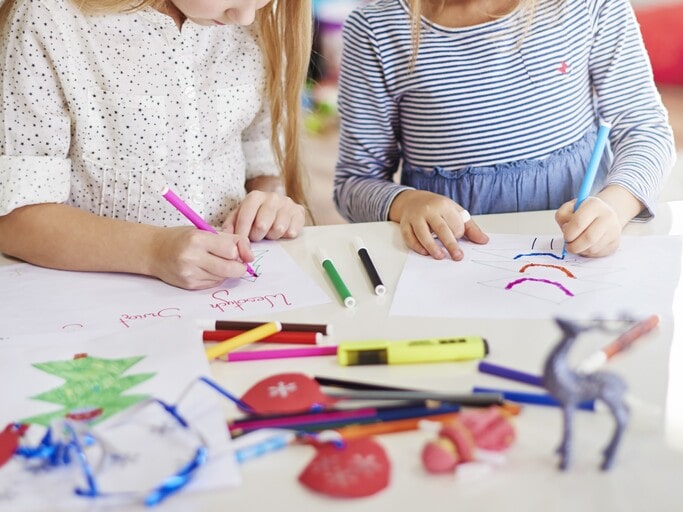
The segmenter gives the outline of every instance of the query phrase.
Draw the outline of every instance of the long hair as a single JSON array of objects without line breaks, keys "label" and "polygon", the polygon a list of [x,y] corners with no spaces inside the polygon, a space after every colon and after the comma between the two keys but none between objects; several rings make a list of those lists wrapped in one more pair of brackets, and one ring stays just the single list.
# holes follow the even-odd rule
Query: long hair
[{"label": "long hair", "polygon": [[[409,63],[409,69],[412,73],[415,67],[417,59],[421,37],[422,22],[422,18],[425,14],[424,0],[407,0],[410,13],[411,39],[411,57]],[[518,8],[522,10],[526,18],[524,29],[522,35],[516,45],[516,49],[520,46],[533,21],[534,15],[538,0],[520,0]],[[444,4],[447,0],[440,0],[439,10]]]},{"label": "long hair", "polygon": [[[296,202],[304,205],[310,214],[306,199],[299,143],[302,131],[301,114],[301,94],[307,74],[312,42],[312,20],[311,1],[273,0],[269,4],[256,12],[256,24],[266,69],[266,95],[269,102],[272,121],[271,143],[287,194]],[[164,4],[164,0],[71,0],[82,12],[98,14],[133,11],[149,6],[158,7]],[[0,6],[0,32],[5,24],[15,0],[4,0]]]}]

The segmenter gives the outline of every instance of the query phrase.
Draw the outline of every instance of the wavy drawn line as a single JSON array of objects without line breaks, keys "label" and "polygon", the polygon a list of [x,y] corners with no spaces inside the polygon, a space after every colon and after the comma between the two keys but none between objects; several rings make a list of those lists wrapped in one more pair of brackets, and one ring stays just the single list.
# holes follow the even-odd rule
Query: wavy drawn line
[{"label": "wavy drawn line", "polygon": [[518,254],[513,257],[515,260],[523,257],[530,256],[548,256],[559,260],[563,260],[565,259],[565,255],[564,254],[560,256],[557,255],[553,253],[545,252],[532,252],[530,253],[524,253]]},{"label": "wavy drawn line", "polygon": [[549,264],[545,264],[529,263],[520,268],[518,272],[523,273],[528,267],[544,267],[553,268],[561,271],[565,273],[568,277],[573,278],[577,277],[573,273],[566,268],[562,266]]},{"label": "wavy drawn line", "polygon": [[543,283],[550,284],[557,287],[561,290],[568,296],[574,297],[574,295],[571,291],[566,288],[559,282],[553,281],[547,279],[526,277],[509,282],[505,287],[506,291],[512,289],[513,287],[526,281],[539,282]]}]

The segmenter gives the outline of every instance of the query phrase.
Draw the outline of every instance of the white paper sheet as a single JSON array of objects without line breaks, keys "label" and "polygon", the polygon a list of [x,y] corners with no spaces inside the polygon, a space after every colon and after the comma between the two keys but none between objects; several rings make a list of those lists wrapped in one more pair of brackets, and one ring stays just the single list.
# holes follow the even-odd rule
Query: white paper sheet
[{"label": "white paper sheet", "polygon": [[559,237],[492,234],[487,245],[479,245],[466,241],[461,242],[465,256],[462,261],[438,260],[410,252],[395,292],[390,314],[397,316],[464,318],[552,318],[556,316],[579,319],[600,317],[610,319],[626,314],[639,317],[654,314],[670,314],[674,291],[679,281],[681,262],[681,238],[670,236],[623,237],[618,251],[613,255],[602,258],[585,258],[567,253],[565,259],[558,259],[562,253],[563,241]]},{"label": "white paper sheet", "polygon": [[26,264],[19,264],[0,267],[0,288],[2,292],[2,307],[0,311],[0,341],[19,334],[38,333],[72,332],[75,339],[79,333],[87,335],[128,330],[162,320],[173,323],[182,318],[219,319],[231,319],[246,315],[267,318],[270,313],[328,303],[331,299],[293,260],[277,242],[266,241],[253,244],[253,250],[256,258],[252,265],[260,277],[254,278],[248,275],[239,278],[226,280],[221,286],[207,290],[189,291],[173,287],[153,278],[128,274],[72,272],[46,269]]},{"label": "white paper sheet", "polygon": [[[200,376],[210,376],[208,363],[204,354],[200,331],[188,321],[164,323],[85,341],[74,341],[66,332],[49,336],[18,336],[3,344],[0,360],[0,385],[3,390],[0,411],[0,426],[36,415],[59,410],[61,405],[31,398],[36,395],[61,387],[67,382],[64,378],[38,369],[32,364],[59,361],[70,361],[78,354],[109,360],[145,356],[122,373],[120,377],[147,374],[151,377],[125,391],[121,395],[145,395],[159,398],[169,403],[176,403],[188,384]],[[105,466],[98,480],[103,490],[118,491],[144,491],[154,487],[188,461],[199,442],[198,437],[178,428],[164,430],[164,426],[176,427],[177,423],[154,406],[135,413],[133,406],[92,427],[92,431],[112,445],[113,451],[124,458],[122,463]],[[0,510],[93,510],[106,507],[112,500],[80,498],[73,493],[79,473],[76,465],[35,473],[27,471],[21,458],[16,457],[0,470]],[[241,482],[239,470],[234,458],[223,412],[223,399],[204,385],[196,384],[180,403],[179,410],[209,446],[209,458],[190,484],[179,492],[235,486]],[[30,427],[28,434],[42,435],[41,427]]]}]

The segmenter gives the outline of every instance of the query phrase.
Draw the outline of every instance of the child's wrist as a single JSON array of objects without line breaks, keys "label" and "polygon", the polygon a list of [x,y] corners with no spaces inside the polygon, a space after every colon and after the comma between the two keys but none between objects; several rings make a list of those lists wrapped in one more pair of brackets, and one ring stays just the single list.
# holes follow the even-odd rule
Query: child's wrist
[{"label": "child's wrist", "polygon": [[598,193],[598,197],[613,209],[622,228],[637,215],[643,210],[644,206],[634,195],[624,188],[618,185],[609,185]]}]

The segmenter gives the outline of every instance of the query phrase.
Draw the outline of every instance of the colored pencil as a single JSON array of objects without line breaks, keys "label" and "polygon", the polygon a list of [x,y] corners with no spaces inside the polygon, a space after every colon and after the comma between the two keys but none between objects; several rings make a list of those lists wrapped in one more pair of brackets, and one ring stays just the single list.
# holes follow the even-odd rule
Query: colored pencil
[{"label": "colored pencil", "polygon": [[269,418],[259,418],[236,420],[230,423],[228,427],[231,433],[242,433],[261,428],[294,428],[299,430],[316,431],[336,428],[342,426],[390,421],[409,418],[420,418],[428,416],[459,411],[459,405],[442,403],[436,406],[426,405],[412,405],[388,408],[372,407],[357,409],[325,411],[317,413]]},{"label": "colored pencil", "polygon": [[475,407],[484,407],[492,405],[503,405],[503,398],[502,394],[495,391],[488,393],[466,394],[452,394],[428,391],[406,390],[408,391],[382,390],[349,390],[347,391],[330,391],[325,394],[331,397],[348,400],[433,400],[443,402]]},{"label": "colored pencil", "polygon": [[366,390],[378,390],[401,391],[416,391],[413,389],[376,384],[354,381],[319,376],[315,376],[314,379],[322,386],[336,387],[345,389]]},{"label": "colored pencil", "polygon": [[[201,230],[217,234],[217,231],[200,216],[186,203],[168,187],[165,187],[162,191],[161,195],[196,227]],[[252,267],[247,262],[246,267],[246,271],[254,277],[258,277],[258,276]]]},{"label": "colored pencil", "polygon": [[[284,343],[295,344],[316,345],[321,339],[321,333],[315,332],[294,332],[296,331],[285,332],[281,331],[258,341],[268,343]],[[203,331],[202,336],[203,341],[221,341],[233,337],[246,331],[246,329],[238,330],[207,330]]]},{"label": "colored pencil", "polygon": [[250,344],[281,330],[281,326],[279,322],[269,322],[219,343],[205,350],[206,356],[209,360],[217,358],[245,345]]}]

